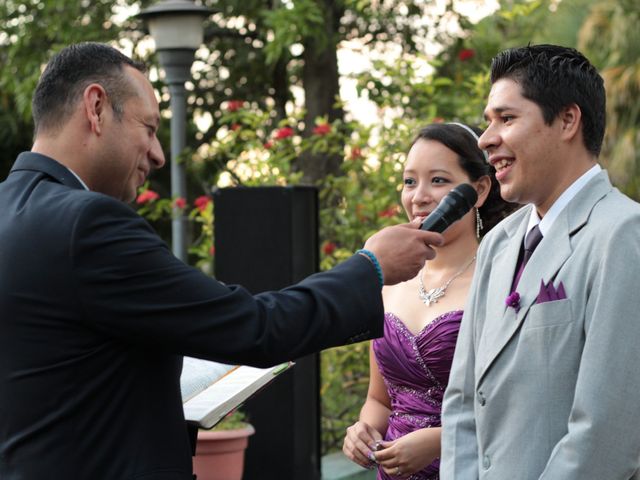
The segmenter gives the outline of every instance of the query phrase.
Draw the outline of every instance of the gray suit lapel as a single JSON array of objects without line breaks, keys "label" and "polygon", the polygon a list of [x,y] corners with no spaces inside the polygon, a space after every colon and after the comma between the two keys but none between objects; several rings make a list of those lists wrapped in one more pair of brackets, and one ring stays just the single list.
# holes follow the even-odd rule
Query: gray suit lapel
[{"label": "gray suit lapel", "polygon": [[[487,296],[486,319],[478,348],[478,355],[477,364],[480,369],[476,378],[479,383],[483,373],[487,370],[494,359],[503,348],[516,330],[515,311],[511,308],[507,308],[505,301],[510,292],[521,246],[530,214],[526,213],[520,222],[511,224],[505,230],[508,237],[504,239],[505,247],[494,255],[491,264],[492,275],[487,286]],[[526,212],[531,212],[528,207]]]},{"label": "gray suit lapel", "polygon": [[513,308],[506,307],[505,300],[511,286],[518,255],[528,221],[528,215],[518,224],[514,224],[509,236],[508,245],[496,256],[491,268],[493,272],[488,289],[489,294],[486,321],[478,349],[479,373],[476,377],[478,384],[494,361],[523,324],[531,307],[536,301],[540,288],[541,281],[548,282],[555,279],[558,272],[572,253],[571,237],[587,223],[591,212],[596,203],[613,189],[604,170],[591,180],[571,201],[555,221],[551,229],[538,246],[528,263],[520,279],[517,291],[520,295],[520,309],[517,313]]}]

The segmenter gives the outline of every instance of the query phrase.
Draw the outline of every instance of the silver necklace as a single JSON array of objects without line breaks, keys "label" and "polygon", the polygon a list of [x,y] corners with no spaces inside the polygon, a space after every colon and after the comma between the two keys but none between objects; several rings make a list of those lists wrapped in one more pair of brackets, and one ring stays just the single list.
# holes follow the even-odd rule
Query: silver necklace
[{"label": "silver necklace", "polygon": [[422,278],[424,267],[420,271],[418,276],[419,282],[418,296],[426,306],[430,306],[433,303],[437,303],[438,299],[442,298],[450,284],[454,280],[467,270],[471,264],[475,261],[477,255],[474,255],[472,259],[461,269],[456,273],[442,286],[426,291],[424,285]]}]

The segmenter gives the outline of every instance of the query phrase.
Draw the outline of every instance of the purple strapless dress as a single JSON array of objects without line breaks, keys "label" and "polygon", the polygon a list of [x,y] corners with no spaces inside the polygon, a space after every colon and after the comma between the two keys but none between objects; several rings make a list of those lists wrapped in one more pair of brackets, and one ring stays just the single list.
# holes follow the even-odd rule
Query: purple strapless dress
[{"label": "purple strapless dress", "polygon": [[[448,381],[454,351],[463,311],[452,311],[439,316],[416,335],[412,334],[400,319],[391,313],[385,313],[384,336],[373,341],[373,350],[381,373],[384,379],[391,402],[391,410],[385,440],[394,440],[418,429],[441,426],[441,413],[443,394]],[[439,458],[433,463],[407,478],[411,480],[437,480],[439,476]],[[379,469],[377,479],[382,480],[396,479]]]}]

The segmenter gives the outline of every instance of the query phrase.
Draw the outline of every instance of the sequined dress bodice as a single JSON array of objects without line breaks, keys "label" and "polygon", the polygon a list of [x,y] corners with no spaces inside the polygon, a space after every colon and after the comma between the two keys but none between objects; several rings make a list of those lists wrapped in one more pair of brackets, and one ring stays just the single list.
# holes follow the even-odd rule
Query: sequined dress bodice
[{"label": "sequined dress bodice", "polygon": [[[391,410],[385,440],[394,440],[417,429],[441,426],[441,412],[443,395],[448,380],[460,323],[463,311],[451,311],[437,317],[416,335],[412,334],[398,317],[391,313],[385,313],[384,336],[373,341],[373,349],[378,366],[384,379],[391,402]],[[438,480],[439,460],[437,459],[423,470],[407,478],[411,480]],[[394,479],[379,468],[378,480]]]}]

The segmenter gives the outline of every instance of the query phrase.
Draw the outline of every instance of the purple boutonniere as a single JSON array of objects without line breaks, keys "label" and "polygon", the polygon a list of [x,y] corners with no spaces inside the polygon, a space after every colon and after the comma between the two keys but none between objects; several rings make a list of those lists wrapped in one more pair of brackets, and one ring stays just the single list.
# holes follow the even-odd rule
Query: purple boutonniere
[{"label": "purple boutonniere", "polygon": [[518,292],[514,291],[508,295],[505,301],[505,302],[508,307],[513,307],[517,314],[520,308],[520,296]]}]

